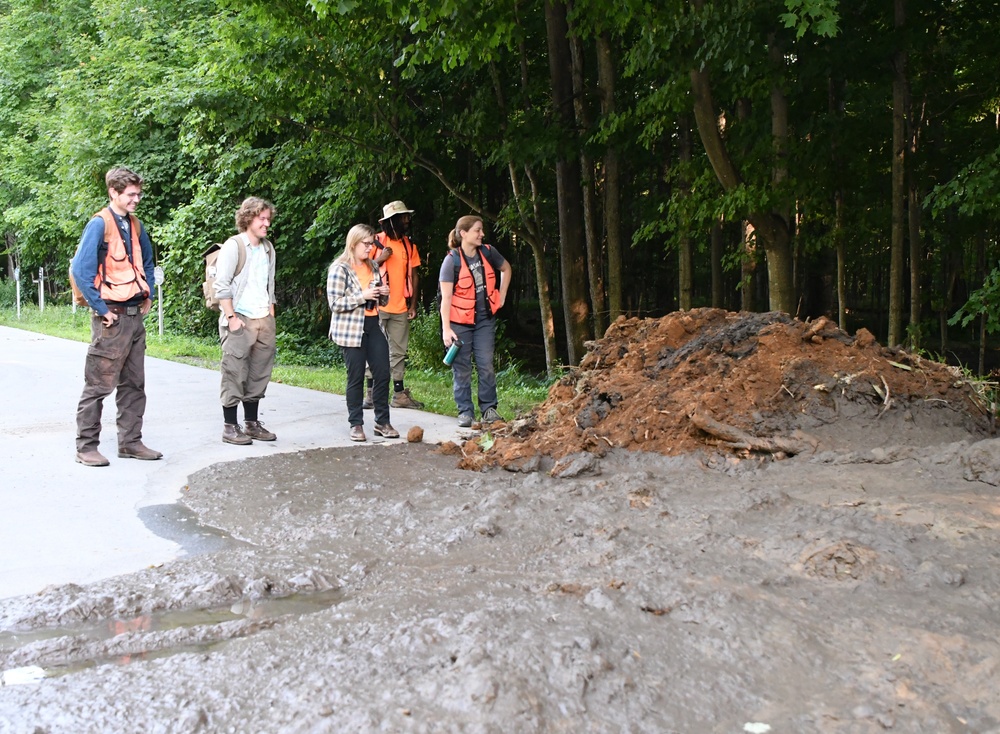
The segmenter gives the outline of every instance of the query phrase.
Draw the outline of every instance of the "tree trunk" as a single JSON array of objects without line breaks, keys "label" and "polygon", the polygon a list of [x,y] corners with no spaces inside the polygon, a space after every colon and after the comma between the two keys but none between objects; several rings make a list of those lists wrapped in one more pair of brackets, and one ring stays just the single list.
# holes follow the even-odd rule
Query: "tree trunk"
[{"label": "tree trunk", "polygon": [[921,347],[921,331],[920,327],[922,306],[921,279],[922,241],[920,234],[920,225],[921,221],[920,212],[921,202],[919,194],[915,185],[911,184],[909,188],[908,204],[910,285],[910,301],[909,332],[910,336],[909,345],[913,350]]},{"label": "tree trunk", "polygon": [[[693,261],[690,231],[690,227],[685,227],[680,234],[678,252],[679,310],[688,310],[692,309]],[[688,170],[692,156],[692,146],[690,124],[689,118],[682,115],[678,122],[678,158],[683,169]],[[680,181],[678,185],[680,198],[687,198],[690,194],[690,185],[686,178]]]},{"label": "tree trunk", "polygon": [[[906,228],[905,221],[906,180],[905,173],[905,152],[906,148],[905,127],[905,94],[907,54],[903,47],[894,53],[893,64],[892,97],[893,101],[892,120],[892,143],[891,194],[892,199],[889,301],[888,346],[899,346],[903,341],[904,293],[904,252]],[[905,0],[894,0],[894,27],[900,32],[905,22]],[[897,37],[901,39],[903,34],[897,32]]]},{"label": "tree trunk", "polygon": [[711,231],[711,304],[713,308],[725,308],[725,301],[723,287],[723,274],[722,261],[724,249],[722,221],[720,217],[713,225]]},{"label": "tree trunk", "polygon": [[754,241],[754,231],[752,225],[747,221],[743,221],[741,244],[744,251],[741,260],[741,311],[751,312],[756,310],[755,297],[754,299],[756,280],[755,274],[756,268],[756,261]]},{"label": "tree trunk", "polygon": [[838,302],[838,323],[841,329],[847,331],[846,312],[846,254],[845,235],[843,225],[843,193],[838,190],[835,195],[834,237],[837,261],[837,285],[836,283]]},{"label": "tree trunk", "polygon": [[[558,363],[554,326],[554,321],[546,262],[544,255],[544,240],[537,215],[539,207],[536,190],[533,186],[531,192],[532,212],[527,211],[518,173],[514,160],[508,157],[508,170],[512,193],[522,225],[527,233],[523,238],[529,243],[532,253],[536,277],[536,289],[538,297],[546,368],[546,373],[550,378],[555,375]],[[499,119],[508,120],[507,105],[499,75],[493,64],[490,68],[498,108],[502,113]],[[526,49],[522,44],[521,51],[522,57],[526,57]],[[527,79],[522,77],[522,85],[526,85]]]},{"label": "tree trunk", "polygon": [[[616,142],[611,141],[606,149],[604,161],[604,223],[606,240],[607,276],[607,304],[610,322],[614,322],[622,312],[622,259],[620,155]],[[603,32],[596,37],[598,77],[602,116],[607,119],[616,112],[615,91],[616,81],[614,59],[608,34]]]},{"label": "tree trunk", "polygon": [[[585,352],[584,344],[589,338],[589,307],[586,296],[586,274],[582,217],[581,176],[578,156],[574,152],[578,146],[568,146],[556,164],[556,186],[560,242],[560,268],[562,288],[562,299],[569,365],[577,365]],[[546,0],[545,10],[550,79],[555,115],[566,135],[575,139],[572,76],[572,63],[569,50],[566,6],[557,0]]]},{"label": "tree trunk", "polygon": [[585,89],[583,47],[582,39],[574,35],[569,39],[572,59],[574,112],[578,128],[581,132],[580,159],[583,215],[589,282],[590,303],[592,308],[594,333],[602,337],[607,327],[607,310],[603,275],[604,267],[597,223],[598,219],[595,186],[595,168],[593,160],[584,142],[591,134],[593,125],[587,103],[588,96]]},{"label": "tree trunk", "polygon": [[[764,251],[767,258],[770,309],[793,313],[795,306],[792,279],[792,263],[787,222],[772,212],[755,212],[746,217],[752,226],[757,243]],[[690,71],[695,118],[699,135],[713,169],[724,190],[730,191],[742,185],[742,181],[729,155],[719,130],[707,70]]]},{"label": "tree trunk", "polygon": [[[976,235],[977,255],[977,282],[979,288],[984,284],[987,273],[986,236],[981,229]],[[985,363],[988,314],[984,312],[979,315],[979,353],[977,375],[982,376],[986,374]]]}]

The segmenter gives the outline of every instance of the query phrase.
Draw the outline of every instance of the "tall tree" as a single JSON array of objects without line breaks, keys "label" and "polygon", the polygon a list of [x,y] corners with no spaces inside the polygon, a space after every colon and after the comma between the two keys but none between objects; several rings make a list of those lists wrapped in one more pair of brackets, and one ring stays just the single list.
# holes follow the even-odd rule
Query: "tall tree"
[{"label": "tall tree", "polygon": [[584,342],[590,337],[589,320],[589,304],[586,297],[586,273],[584,251],[585,236],[582,220],[582,185],[579,158],[575,151],[578,147],[573,100],[572,61],[569,45],[569,31],[565,4],[559,0],[545,0],[545,12],[550,79],[555,120],[565,137],[565,143],[556,160],[556,181],[560,247],[560,264],[563,311],[567,337],[568,360],[571,365],[578,364],[584,353]]}]

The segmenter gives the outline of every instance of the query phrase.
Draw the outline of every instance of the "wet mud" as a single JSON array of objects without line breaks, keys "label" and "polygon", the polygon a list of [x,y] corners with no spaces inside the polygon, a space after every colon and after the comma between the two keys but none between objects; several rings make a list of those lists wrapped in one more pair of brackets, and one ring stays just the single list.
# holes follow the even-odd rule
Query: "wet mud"
[{"label": "wet mud", "polygon": [[[824,454],[759,465],[727,458],[657,457],[620,451],[603,456],[586,477],[457,470],[452,459],[421,445],[313,451],[216,467],[193,478],[184,502],[211,524],[225,527],[244,544],[83,587],[65,586],[0,603],[0,660],[14,683],[0,689],[0,730],[13,732],[668,731],[742,732],[745,724],[765,723],[777,731],[997,732],[1000,722],[1000,623],[994,603],[1000,596],[999,498],[996,486],[963,478],[993,448],[979,443],[880,453]],[[46,676],[16,684],[18,672]]]},{"label": "wet mud", "polygon": [[[759,419],[714,408],[713,418],[758,440],[809,428],[805,449],[794,453],[733,445],[686,423],[680,430],[701,446],[675,453],[588,442],[586,431],[609,437],[619,407],[637,399],[628,383],[600,385],[607,400],[573,403],[590,415],[564,451],[536,452],[533,467],[515,442],[540,441],[538,421],[519,438],[507,426],[461,445],[398,444],[309,451],[216,465],[192,477],[182,496],[187,513],[161,519],[166,529],[191,521],[216,531],[177,561],[88,585],[54,586],[34,595],[0,600],[0,732],[701,732],[1000,732],[1000,441],[991,438],[973,399],[967,409],[953,405],[965,388],[931,401],[887,380],[891,397],[834,400],[800,413],[811,425],[794,425],[762,404]],[[659,352],[659,375],[691,363]],[[480,458],[496,450],[506,458],[490,469]]]}]

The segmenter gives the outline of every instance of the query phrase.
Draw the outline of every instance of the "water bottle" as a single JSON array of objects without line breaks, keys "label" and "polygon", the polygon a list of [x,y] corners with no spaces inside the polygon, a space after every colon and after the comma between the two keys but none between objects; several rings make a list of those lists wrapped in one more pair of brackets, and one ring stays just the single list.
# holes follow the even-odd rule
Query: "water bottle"
[{"label": "water bottle", "polygon": [[443,360],[443,363],[448,366],[451,366],[460,348],[465,343],[458,339],[455,339],[449,347]]}]

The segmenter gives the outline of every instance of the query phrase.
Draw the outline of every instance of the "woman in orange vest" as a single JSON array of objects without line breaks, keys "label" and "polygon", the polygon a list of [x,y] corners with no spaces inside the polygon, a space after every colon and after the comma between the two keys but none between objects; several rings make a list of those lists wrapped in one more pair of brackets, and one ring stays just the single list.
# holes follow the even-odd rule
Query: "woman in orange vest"
[{"label": "woman in orange vest", "polygon": [[495,314],[504,305],[511,278],[511,266],[494,247],[482,243],[484,234],[482,218],[472,215],[460,217],[447,239],[449,250],[440,270],[442,337],[446,348],[458,343],[459,348],[451,365],[453,370],[453,392],[458,411],[458,426],[471,427],[475,415],[471,392],[472,362],[474,358],[478,377],[478,401],[482,422],[487,423],[503,420],[496,408],[498,404],[494,360],[494,351],[496,327]]}]

